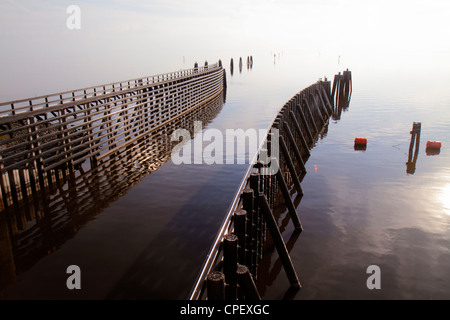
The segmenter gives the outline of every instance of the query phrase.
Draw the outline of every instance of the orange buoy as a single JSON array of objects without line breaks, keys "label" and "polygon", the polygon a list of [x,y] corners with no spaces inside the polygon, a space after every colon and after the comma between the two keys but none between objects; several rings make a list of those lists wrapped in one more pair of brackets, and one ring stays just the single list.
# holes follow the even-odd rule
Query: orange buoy
[{"label": "orange buoy", "polygon": [[426,154],[429,156],[437,155],[440,154],[441,142],[439,141],[427,141],[426,148]]},{"label": "orange buoy", "polygon": [[355,145],[360,146],[366,146],[367,144],[367,139],[365,138],[355,138]]},{"label": "orange buoy", "polygon": [[354,145],[354,149],[357,150],[361,150],[365,151],[366,149],[367,143],[367,139],[365,138],[355,138]]},{"label": "orange buoy", "polygon": [[441,142],[439,141],[427,141],[426,148],[431,149],[440,149],[441,147]]}]

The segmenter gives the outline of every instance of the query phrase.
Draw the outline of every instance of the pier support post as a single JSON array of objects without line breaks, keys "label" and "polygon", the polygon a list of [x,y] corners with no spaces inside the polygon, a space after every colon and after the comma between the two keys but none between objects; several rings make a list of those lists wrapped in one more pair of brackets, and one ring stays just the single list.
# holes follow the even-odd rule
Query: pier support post
[{"label": "pier support post", "polygon": [[223,255],[224,265],[223,270],[224,268],[225,280],[226,284],[225,291],[225,298],[228,300],[235,300],[237,296],[236,297],[237,283],[237,274],[236,276],[238,260],[237,262],[237,258],[238,242],[238,237],[234,234],[229,234],[224,237],[223,243],[224,251]]},{"label": "pier support post", "polygon": [[290,143],[293,149],[303,174],[306,174],[307,171],[301,154],[296,143],[291,130],[290,129],[289,125],[285,122],[284,124],[284,128],[285,130]]},{"label": "pier support post", "polygon": [[303,229],[295,207],[292,200],[290,195],[289,190],[283,176],[282,172],[279,169],[276,174],[277,180],[283,196],[289,213],[294,225],[295,229],[302,231]]},{"label": "pier support post", "polygon": [[280,135],[280,147],[289,170],[295,187],[298,193],[299,194],[303,195],[303,192],[300,183],[299,179],[294,166],[285,142],[283,136]]},{"label": "pier support post", "polygon": [[225,284],[225,277],[223,273],[218,271],[214,271],[210,273],[209,273],[207,277],[207,296],[208,300],[224,300],[225,298],[224,292]]},{"label": "pier support post", "polygon": [[247,250],[246,246],[247,240],[246,232],[247,228],[247,212],[242,209],[235,211],[234,216],[234,227],[235,231],[234,231],[238,238],[238,263],[245,265],[246,261]]},{"label": "pier support post", "polygon": [[241,290],[244,296],[245,300],[251,300],[249,301],[257,300],[261,300],[260,296],[253,279],[247,267],[243,265],[238,265],[237,272],[238,281],[239,287]]},{"label": "pier support post", "polygon": [[305,139],[302,132],[301,128],[293,111],[291,111],[290,114],[293,121],[293,123],[298,135],[299,135],[303,149],[308,157],[310,156],[310,153],[309,148]]},{"label": "pier support post", "polygon": [[246,232],[247,236],[246,241],[247,254],[245,260],[245,264],[250,270],[253,275],[256,276],[256,236],[255,213],[254,209],[255,205],[255,200],[254,193],[253,189],[249,188],[244,189],[242,196],[243,210],[247,211],[247,217]]},{"label": "pier support post", "polygon": [[297,288],[301,288],[301,285],[296,272],[288,251],[271,210],[269,206],[266,198],[263,193],[259,193],[258,198],[259,204],[263,213],[264,217],[280,258],[290,283],[291,287]]}]

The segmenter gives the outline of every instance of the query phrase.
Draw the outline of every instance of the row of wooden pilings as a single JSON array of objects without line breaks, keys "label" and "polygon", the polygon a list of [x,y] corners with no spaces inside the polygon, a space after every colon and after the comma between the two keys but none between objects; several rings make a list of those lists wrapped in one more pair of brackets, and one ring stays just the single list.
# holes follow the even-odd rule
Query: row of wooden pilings
[{"label": "row of wooden pilings", "polygon": [[[247,56],[247,60],[246,65],[247,63],[247,69],[252,69],[253,67],[253,56]],[[242,72],[243,68],[243,59],[244,58],[240,57],[238,62],[239,72]],[[230,60],[230,74],[233,75],[234,73],[234,61],[232,57]]]},{"label": "row of wooden pilings", "polygon": [[[314,145],[321,133],[326,127],[335,107],[330,82],[325,79],[314,84],[298,93],[285,104],[272,123],[265,142],[259,150],[245,177],[220,230],[190,297],[193,300],[207,299],[212,300],[261,300],[256,284],[258,280],[258,266],[263,256],[265,244],[269,236],[276,249],[290,284],[290,289],[298,290],[302,287],[278,225],[274,209],[281,203],[285,205],[296,232],[301,232],[303,227],[292,199],[292,194],[303,195],[300,183],[306,172],[305,162],[310,157],[310,150]],[[350,92],[344,89],[351,86],[351,76],[346,78],[336,76],[333,88],[344,88],[343,93]],[[268,154],[271,161],[270,165],[261,161],[261,154]],[[273,154],[272,146],[278,142],[279,154]],[[271,172],[274,162],[279,169]]]}]

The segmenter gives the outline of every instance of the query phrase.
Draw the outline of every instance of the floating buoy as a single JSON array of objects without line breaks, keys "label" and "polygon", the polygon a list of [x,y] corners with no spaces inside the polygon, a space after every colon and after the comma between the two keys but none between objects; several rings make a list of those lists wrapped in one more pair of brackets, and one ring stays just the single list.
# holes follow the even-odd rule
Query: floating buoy
[{"label": "floating buoy", "polygon": [[367,139],[365,138],[355,138],[355,145],[367,145]]},{"label": "floating buoy", "polygon": [[426,148],[431,149],[440,149],[441,147],[441,142],[439,141],[427,141]]},{"label": "floating buoy", "polygon": [[441,143],[440,141],[427,141],[426,148],[426,154],[430,156],[431,155],[437,155],[440,153]]},{"label": "floating buoy", "polygon": [[357,150],[365,150],[367,145],[367,139],[365,138],[355,138],[354,145],[354,149]]}]

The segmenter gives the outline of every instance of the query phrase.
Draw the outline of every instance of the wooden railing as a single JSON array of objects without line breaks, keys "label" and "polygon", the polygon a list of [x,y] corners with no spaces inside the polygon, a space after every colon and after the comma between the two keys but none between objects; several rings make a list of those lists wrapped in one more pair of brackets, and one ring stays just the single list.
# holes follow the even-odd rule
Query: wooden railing
[{"label": "wooden railing", "polygon": [[22,189],[16,182],[20,180],[17,174],[24,170],[36,170],[40,180],[50,170],[86,165],[90,168],[95,167],[99,161],[114,157],[138,143],[152,132],[219,95],[225,87],[225,73],[220,62],[216,64],[160,75],[76,90],[39,97],[8,102],[0,104],[0,176],[3,201],[15,189]]},{"label": "wooden railing", "polygon": [[218,64],[197,69],[193,69],[152,77],[79,90],[41,97],[0,104],[0,108],[6,106],[11,106],[8,110],[0,111],[1,140],[0,145],[1,154],[0,165],[2,172],[32,165],[43,170],[47,170],[67,164],[74,165],[82,163],[89,158],[97,160],[117,152],[157,127],[215,96],[223,89],[223,70]]}]

